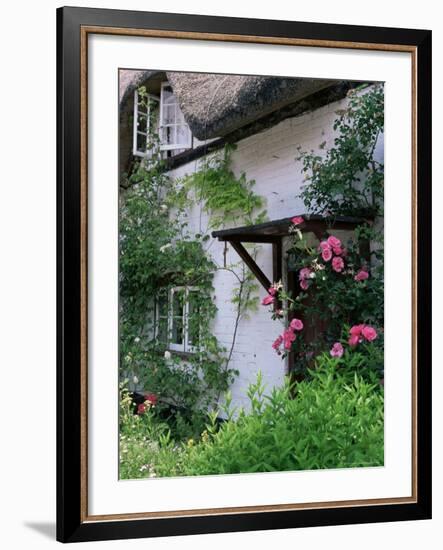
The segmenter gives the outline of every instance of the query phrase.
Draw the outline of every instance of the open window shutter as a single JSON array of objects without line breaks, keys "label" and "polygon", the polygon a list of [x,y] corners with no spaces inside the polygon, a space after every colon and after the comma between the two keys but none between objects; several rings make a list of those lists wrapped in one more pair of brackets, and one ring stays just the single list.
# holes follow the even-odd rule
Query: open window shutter
[{"label": "open window shutter", "polygon": [[149,94],[146,97],[146,105],[142,103],[137,89],[134,93],[134,111],[133,134],[133,154],[137,156],[147,157],[149,158],[153,156],[155,143],[151,138],[156,130],[155,117],[154,118],[155,107],[160,101],[159,97]]},{"label": "open window shutter", "polygon": [[168,83],[163,83],[161,90],[160,115],[160,146],[161,150],[174,150],[187,149],[192,147],[192,134],[185,120],[171,87]]}]

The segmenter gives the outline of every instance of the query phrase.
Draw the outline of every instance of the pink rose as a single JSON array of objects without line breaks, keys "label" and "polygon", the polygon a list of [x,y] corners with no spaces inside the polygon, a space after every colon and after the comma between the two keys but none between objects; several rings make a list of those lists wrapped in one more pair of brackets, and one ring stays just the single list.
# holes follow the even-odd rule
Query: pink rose
[{"label": "pink rose", "polygon": [[340,256],[344,255],[345,254],[345,250],[343,248],[339,247],[333,247],[333,251],[335,255]]},{"label": "pink rose", "polygon": [[272,296],[275,296],[277,293],[277,289],[275,287],[271,287],[268,289],[268,293]]},{"label": "pink rose", "polygon": [[332,252],[330,248],[324,248],[322,251],[322,257],[325,262],[328,262],[332,257]]},{"label": "pink rose", "polygon": [[351,347],[355,347],[359,342],[359,336],[357,335],[351,335],[349,339],[348,338],[348,343]]},{"label": "pink rose", "polygon": [[309,282],[306,280],[304,279],[300,281],[300,287],[304,290],[308,290],[309,286]]},{"label": "pink rose", "polygon": [[326,241],[321,241],[319,245],[320,250],[322,251],[326,249],[330,250],[331,249],[331,245]]},{"label": "pink rose", "polygon": [[137,413],[140,415],[145,413],[147,409],[146,405],[144,403],[137,405]]},{"label": "pink rose", "polygon": [[262,305],[266,306],[271,304],[274,303],[275,299],[273,296],[270,295],[266,295],[262,300]]},{"label": "pink rose", "polygon": [[303,223],[304,222],[304,218],[300,216],[296,216],[291,219],[292,224],[297,225],[299,225]]},{"label": "pink rose", "polygon": [[342,258],[338,256],[337,256],[333,258],[332,263],[332,267],[335,272],[340,273],[344,268],[344,262]]},{"label": "pink rose", "polygon": [[283,341],[283,337],[281,335],[279,336],[278,336],[276,340],[273,342],[272,347],[274,350],[278,351]]},{"label": "pink rose", "polygon": [[341,246],[341,242],[338,238],[333,236],[329,236],[327,240],[327,244],[328,243],[330,247],[335,248],[340,248]]},{"label": "pink rose", "polygon": [[365,325],[363,324],[358,324],[360,325],[355,325],[352,327],[351,328],[349,332],[351,336],[360,336]]},{"label": "pink rose", "polygon": [[303,323],[300,319],[293,318],[295,319],[292,319],[289,326],[290,326],[290,328],[296,331],[302,331],[304,326]]},{"label": "pink rose", "polygon": [[333,357],[337,357],[340,358],[343,356],[344,350],[342,344],[338,342],[335,342],[330,351],[330,355]]},{"label": "pink rose", "polygon": [[284,347],[287,351],[291,349],[292,343],[296,338],[296,336],[294,332],[289,328],[283,332],[283,335]]},{"label": "pink rose", "polygon": [[354,278],[355,281],[363,281],[369,278],[369,273],[363,269],[360,269],[357,273]]},{"label": "pink rose", "polygon": [[306,267],[304,268],[302,268],[299,273],[299,280],[309,279],[311,273],[311,269]]},{"label": "pink rose", "polygon": [[375,329],[373,327],[369,326],[365,326],[362,330],[362,335],[367,341],[371,342],[377,338],[377,333]]}]

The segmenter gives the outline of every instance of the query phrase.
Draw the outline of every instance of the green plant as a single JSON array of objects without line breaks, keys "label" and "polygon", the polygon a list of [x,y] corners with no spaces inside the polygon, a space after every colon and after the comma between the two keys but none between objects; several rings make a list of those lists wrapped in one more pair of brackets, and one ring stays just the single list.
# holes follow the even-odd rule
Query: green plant
[{"label": "green plant", "polygon": [[[129,178],[129,187],[122,197],[120,214],[120,354],[122,376],[135,376],[141,386],[160,395],[162,399],[181,407],[205,409],[208,405],[213,403],[220,391],[226,391],[236,372],[225,366],[225,349],[220,346],[211,331],[210,321],[216,315],[216,307],[212,298],[212,280],[216,267],[205,251],[201,238],[186,231],[186,223],[179,215],[171,216],[172,202],[175,192],[172,181],[167,177],[160,162],[139,162]],[[164,357],[165,345],[157,336],[156,306],[159,299],[175,286],[198,287],[199,291],[193,300],[194,308],[192,321],[194,334],[198,332],[199,348],[182,363],[177,355],[169,359]]]},{"label": "green plant", "polygon": [[170,470],[171,463],[164,464],[160,459],[154,468],[160,476],[187,475],[223,474],[372,466],[383,466],[383,389],[378,385],[365,381],[355,372],[352,376],[343,374],[339,361],[325,355],[320,358],[319,368],[312,372],[310,381],[298,382],[292,389],[288,382],[284,388],[275,388],[269,395],[265,394],[260,376],[248,391],[251,407],[250,412],[241,411],[237,418],[223,423],[218,430],[213,420],[208,425],[203,439],[197,444],[183,446],[180,458]]},{"label": "green plant", "polygon": [[[308,211],[332,216],[337,215],[380,215],[382,211],[384,176],[384,166],[374,158],[374,152],[378,139],[384,128],[384,93],[382,84],[371,85],[368,90],[354,89],[348,93],[349,103],[347,107],[337,112],[339,116],[334,123],[334,128],[337,132],[333,147],[323,155],[313,151],[307,152],[300,149],[297,160],[301,160],[307,183],[300,195]],[[319,148],[324,149],[325,142]]]}]

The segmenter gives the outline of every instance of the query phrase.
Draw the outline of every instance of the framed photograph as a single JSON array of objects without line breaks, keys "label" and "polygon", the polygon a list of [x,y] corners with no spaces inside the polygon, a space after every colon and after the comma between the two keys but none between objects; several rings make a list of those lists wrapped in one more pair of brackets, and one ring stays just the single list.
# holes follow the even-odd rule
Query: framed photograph
[{"label": "framed photograph", "polygon": [[58,47],[58,456],[57,539],[66,542],[421,519],[431,518],[431,31],[80,8],[60,8],[57,13]]}]

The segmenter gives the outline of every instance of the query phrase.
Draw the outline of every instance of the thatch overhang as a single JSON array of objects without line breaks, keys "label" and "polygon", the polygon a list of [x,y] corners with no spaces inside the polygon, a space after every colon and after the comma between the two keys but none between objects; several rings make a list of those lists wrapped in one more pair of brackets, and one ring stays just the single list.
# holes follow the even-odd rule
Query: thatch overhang
[{"label": "thatch overhang", "polygon": [[165,164],[170,170],[221,148],[227,143],[235,143],[252,135],[263,131],[288,118],[296,117],[343,98],[356,83],[345,81],[333,81],[322,79],[308,79],[265,76],[223,75],[216,74],[182,73],[142,70],[122,70],[120,74],[120,169],[121,177],[125,171],[129,171],[132,161],[132,119],[134,91],[140,86],[145,85],[148,92],[160,95],[161,82],[168,80],[174,91],[186,120],[194,136],[204,142],[165,160]]},{"label": "thatch overhang", "polygon": [[290,78],[270,76],[257,76],[167,72],[167,77],[173,89],[185,118],[194,136],[201,141],[225,136],[246,125],[273,112],[326,88],[337,82],[323,79]]}]

